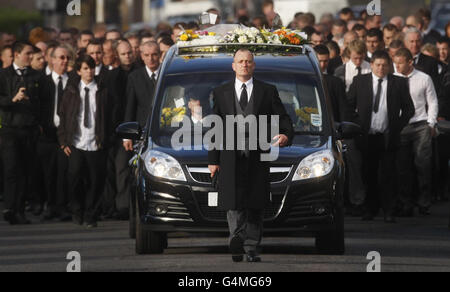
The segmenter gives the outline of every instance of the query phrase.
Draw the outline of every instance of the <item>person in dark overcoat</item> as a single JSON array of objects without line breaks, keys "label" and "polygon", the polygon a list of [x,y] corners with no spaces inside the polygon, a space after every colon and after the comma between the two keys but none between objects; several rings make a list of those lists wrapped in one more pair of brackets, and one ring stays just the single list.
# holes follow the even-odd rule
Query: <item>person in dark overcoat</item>
[{"label": "person in dark overcoat", "polygon": [[[245,148],[237,148],[235,142],[233,150],[210,150],[208,154],[209,166],[212,177],[218,172],[218,205],[219,209],[228,211],[227,215],[230,232],[230,249],[233,261],[238,262],[243,261],[244,249],[247,256],[247,262],[257,262],[261,260],[256,251],[262,239],[263,211],[270,198],[270,183],[269,179],[270,163],[262,158],[261,154],[267,154],[268,151],[264,151],[259,147],[255,150],[249,150],[249,137],[255,133],[250,133],[250,127],[245,132]],[[236,74],[236,79],[213,90],[214,114],[222,119],[224,126],[224,137],[227,131],[226,116],[236,117],[240,115],[244,117],[255,116],[257,120],[265,114],[268,118],[267,130],[270,130],[270,118],[272,114],[279,117],[279,134],[274,137],[266,136],[275,141],[272,145],[283,147],[291,144],[294,132],[292,122],[281,101],[276,87],[254,79],[253,74],[255,68],[254,55],[246,49],[241,49],[236,52],[232,67]],[[259,129],[261,125],[257,123],[256,128],[259,142]],[[234,125],[235,130],[245,128]],[[227,145],[227,141],[223,138],[223,145]]]}]

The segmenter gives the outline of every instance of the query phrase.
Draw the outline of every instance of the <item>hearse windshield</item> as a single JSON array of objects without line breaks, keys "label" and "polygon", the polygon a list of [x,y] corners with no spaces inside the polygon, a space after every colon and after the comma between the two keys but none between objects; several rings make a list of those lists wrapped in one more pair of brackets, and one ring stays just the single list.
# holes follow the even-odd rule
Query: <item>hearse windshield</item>
[{"label": "hearse windshield", "polygon": [[[213,113],[212,108],[213,104],[212,95],[212,90],[217,87],[234,79],[233,73],[220,73],[214,72],[213,74],[209,73],[197,73],[186,75],[170,75],[165,77],[162,86],[156,105],[157,109],[154,113],[160,117],[159,125],[158,129],[161,135],[172,133],[181,127],[181,123],[176,127],[172,127],[172,122],[181,122],[185,115],[195,123],[201,123],[203,118]],[[299,74],[285,73],[273,73],[255,72],[255,79],[277,86],[277,88],[281,99],[294,124],[295,133],[316,135],[322,132],[325,119],[325,112],[320,100],[317,82],[313,76]]]}]

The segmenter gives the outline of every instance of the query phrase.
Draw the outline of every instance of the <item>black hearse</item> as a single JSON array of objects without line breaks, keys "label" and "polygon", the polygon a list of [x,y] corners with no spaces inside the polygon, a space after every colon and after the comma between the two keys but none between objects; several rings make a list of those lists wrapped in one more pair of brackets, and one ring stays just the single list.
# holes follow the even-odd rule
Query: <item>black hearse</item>
[{"label": "black hearse", "polygon": [[[154,100],[153,112],[148,122],[146,129],[142,131],[137,123],[122,124],[117,131],[121,137],[134,139],[139,144],[133,165],[134,183],[131,201],[130,237],[136,237],[136,250],[137,254],[162,253],[167,246],[167,234],[175,232],[186,234],[198,232],[203,233],[227,233],[226,212],[217,209],[217,194],[213,188],[208,168],[207,151],[195,143],[202,140],[192,137],[192,144],[201,150],[177,150],[172,147],[171,138],[178,129],[171,126],[172,122],[180,119],[183,115],[192,116],[193,121],[201,120],[201,116],[196,118],[197,109],[201,106],[203,117],[211,113],[211,95],[212,89],[235,78],[232,69],[233,53],[222,49],[222,44],[219,50],[185,50],[175,46],[170,49],[162,65]],[[358,131],[359,127],[350,123],[334,124],[332,115],[331,104],[327,97],[317,60],[313,50],[308,46],[297,47],[278,45],[260,47],[255,57],[256,66],[255,78],[276,86],[286,109],[292,118],[296,134],[291,147],[281,149],[277,160],[271,163],[270,177],[271,189],[271,206],[265,209],[264,222],[264,234],[290,235],[304,234],[316,237],[317,250],[322,253],[344,254],[344,207],[343,196],[345,175],[341,139],[350,137]]]}]

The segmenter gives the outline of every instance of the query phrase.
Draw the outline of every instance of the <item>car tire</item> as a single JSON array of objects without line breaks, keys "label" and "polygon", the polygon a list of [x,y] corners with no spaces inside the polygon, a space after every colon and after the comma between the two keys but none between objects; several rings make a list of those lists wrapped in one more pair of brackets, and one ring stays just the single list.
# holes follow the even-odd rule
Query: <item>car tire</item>
[{"label": "car tire", "polygon": [[167,233],[155,232],[146,230],[139,217],[139,209],[140,208],[136,207],[136,243],[135,247],[136,253],[140,255],[145,254],[160,254],[164,252],[164,250],[167,246]]},{"label": "car tire", "polygon": [[131,194],[130,199],[130,204],[129,213],[130,211],[129,218],[129,235],[130,239],[136,239],[136,219],[135,204]]},{"label": "car tire", "polygon": [[344,208],[340,208],[336,210],[335,219],[331,230],[320,232],[316,235],[316,248],[320,254],[333,255],[343,255],[345,252],[344,217]]}]

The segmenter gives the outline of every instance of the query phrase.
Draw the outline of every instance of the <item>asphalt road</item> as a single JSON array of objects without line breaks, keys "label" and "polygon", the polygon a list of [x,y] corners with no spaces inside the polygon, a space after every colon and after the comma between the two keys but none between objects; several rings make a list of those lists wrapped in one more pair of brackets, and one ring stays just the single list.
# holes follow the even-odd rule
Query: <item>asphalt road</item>
[{"label": "asphalt road", "polygon": [[134,251],[134,241],[128,238],[127,222],[99,222],[99,227],[93,230],[67,223],[55,223],[39,224],[37,218],[31,218],[34,224],[26,226],[11,226],[0,220],[0,272],[24,271],[29,272],[40,272],[44,271],[65,272],[70,261],[65,258],[70,251],[78,251],[81,257],[81,272],[111,271],[178,272],[278,272],[345,271],[365,272],[370,261],[366,257],[369,252],[376,251],[381,255],[381,271],[443,271],[450,272],[450,230],[448,224],[449,203],[432,207],[432,215],[427,217],[399,218],[397,224],[387,225],[379,218],[370,223],[364,222],[357,218],[346,218],[347,253],[343,256],[330,256],[318,255],[315,250],[313,238],[263,238],[263,263],[252,264],[246,263],[233,263],[227,252],[226,238],[169,238],[169,246],[162,255],[137,256]]}]

